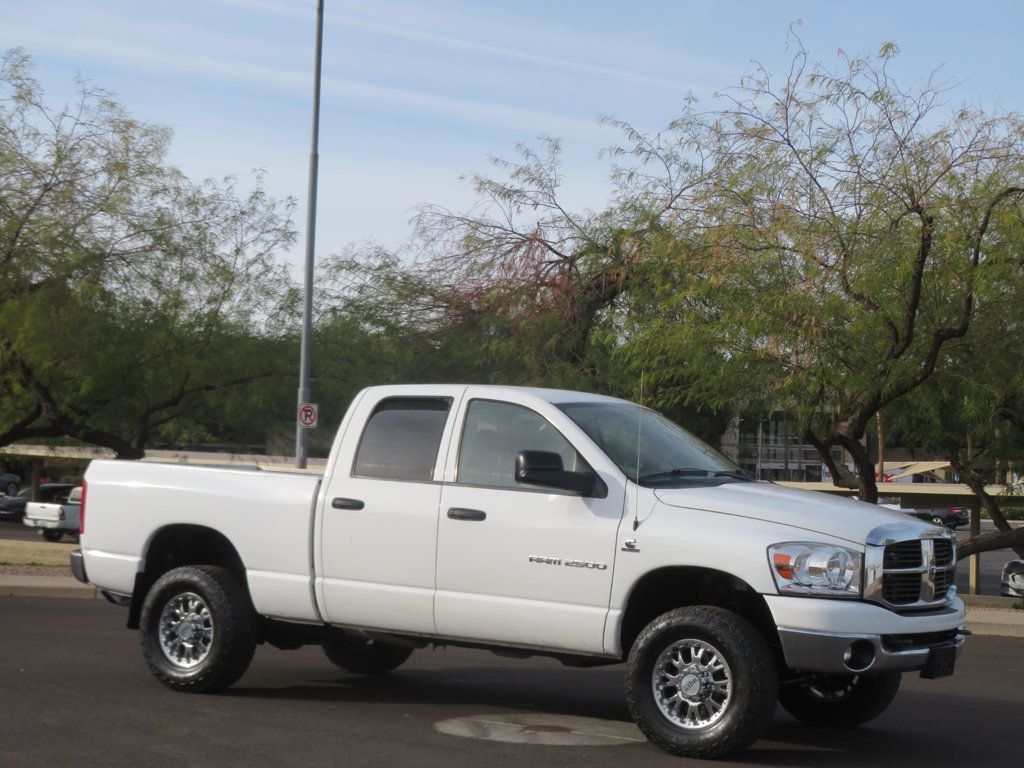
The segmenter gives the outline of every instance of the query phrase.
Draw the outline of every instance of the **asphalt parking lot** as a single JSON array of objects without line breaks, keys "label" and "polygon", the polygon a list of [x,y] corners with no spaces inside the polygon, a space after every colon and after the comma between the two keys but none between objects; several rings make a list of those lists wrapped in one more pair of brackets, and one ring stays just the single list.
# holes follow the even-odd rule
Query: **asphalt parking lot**
[{"label": "asphalt parking lot", "polygon": [[[248,674],[230,692],[212,697],[170,693],[151,678],[140,656],[136,633],[123,629],[125,611],[100,601],[0,597],[0,765],[4,768],[210,766],[219,768],[273,766],[450,766],[454,768],[537,766],[701,765],[667,756],[645,742],[629,721],[622,696],[622,671],[618,667],[589,670],[567,669],[550,660],[507,661],[480,650],[417,651],[405,667],[378,678],[351,676],[332,667],[315,647],[288,653],[261,647]],[[992,637],[973,637],[954,677],[931,682],[905,675],[903,691],[888,712],[868,727],[848,732],[811,731],[779,710],[766,737],[738,759],[714,765],[823,766],[938,766],[962,764],[1020,766],[1020,716],[1024,711],[1024,640]]]}]

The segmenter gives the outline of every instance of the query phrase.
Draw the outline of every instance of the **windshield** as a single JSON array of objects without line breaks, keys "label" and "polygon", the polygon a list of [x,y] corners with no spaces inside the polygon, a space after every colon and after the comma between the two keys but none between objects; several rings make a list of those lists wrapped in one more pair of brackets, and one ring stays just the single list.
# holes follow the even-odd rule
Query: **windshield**
[{"label": "windshield", "polygon": [[587,434],[628,477],[646,486],[658,486],[712,482],[717,483],[753,479],[730,460],[687,431],[654,411],[637,405],[624,403],[576,403],[557,406]]}]

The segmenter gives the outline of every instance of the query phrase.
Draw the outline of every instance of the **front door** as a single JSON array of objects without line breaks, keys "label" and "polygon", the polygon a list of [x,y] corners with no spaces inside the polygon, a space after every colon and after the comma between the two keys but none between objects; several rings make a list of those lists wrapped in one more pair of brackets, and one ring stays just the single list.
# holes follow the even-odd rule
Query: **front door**
[{"label": "front door", "polygon": [[454,482],[447,482],[441,490],[435,611],[439,634],[467,640],[503,642],[532,647],[601,653],[614,563],[616,535],[623,509],[624,487],[605,487],[591,498],[515,482],[515,456],[522,450],[554,451],[562,456],[564,469],[580,471],[592,466],[546,417],[522,403],[472,398],[472,389],[465,398]]}]

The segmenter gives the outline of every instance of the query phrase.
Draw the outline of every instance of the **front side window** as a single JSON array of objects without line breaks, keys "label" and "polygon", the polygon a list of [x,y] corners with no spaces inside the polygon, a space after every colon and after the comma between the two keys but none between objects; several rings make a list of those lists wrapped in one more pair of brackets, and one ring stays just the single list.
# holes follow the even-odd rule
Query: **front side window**
[{"label": "front side window", "polygon": [[561,456],[564,469],[574,471],[584,471],[589,468],[570,443],[545,419],[530,409],[509,403],[475,400],[468,407],[459,454],[457,482],[464,484],[516,488],[538,488],[531,485],[515,482],[515,464],[518,453],[525,450],[554,452]]},{"label": "front side window", "polygon": [[565,403],[557,406],[596,443],[627,477],[651,486],[733,482],[752,479],[730,460],[682,428],[655,412],[637,405],[625,403]]},{"label": "front side window", "polygon": [[447,398],[390,398],[379,403],[368,420],[360,441],[352,471],[352,475],[395,480],[420,481],[431,481],[451,400]]}]

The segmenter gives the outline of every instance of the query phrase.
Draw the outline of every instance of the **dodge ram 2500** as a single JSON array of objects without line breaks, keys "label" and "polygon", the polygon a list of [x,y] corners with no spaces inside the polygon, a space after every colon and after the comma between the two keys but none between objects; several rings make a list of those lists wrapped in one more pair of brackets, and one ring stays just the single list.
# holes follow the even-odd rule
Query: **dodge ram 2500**
[{"label": "dodge ram 2500", "polygon": [[144,657],[156,678],[174,690],[200,692],[222,690],[242,677],[259,642],[287,649],[319,643],[331,662],[355,674],[383,673],[402,664],[416,648],[445,645],[484,647],[506,654],[549,655],[576,666],[625,663],[625,694],[632,716],[650,741],[674,754],[711,758],[746,747],[764,731],[777,704],[808,724],[857,725],[878,716],[895,697],[902,672],[933,678],[951,674],[964,637],[964,607],[954,588],[955,540],[948,530],[870,505],[755,481],[729,460],[656,412],[626,401],[576,392],[506,387],[409,385],[367,388],[356,397],[340,425],[324,475],[97,460],[87,469],[80,550],[71,555],[75,575],[129,606],[128,626],[141,631]]}]

